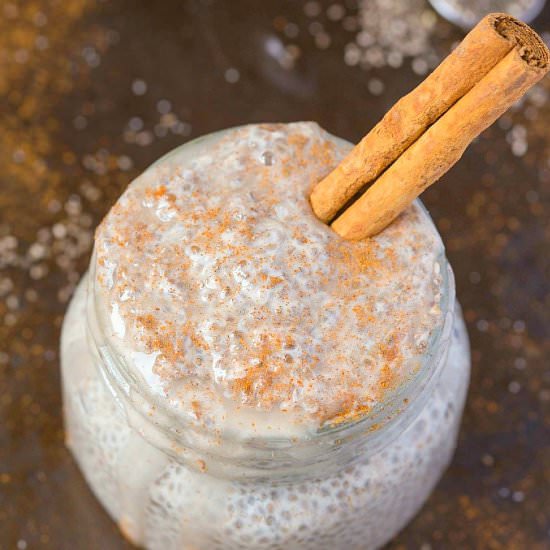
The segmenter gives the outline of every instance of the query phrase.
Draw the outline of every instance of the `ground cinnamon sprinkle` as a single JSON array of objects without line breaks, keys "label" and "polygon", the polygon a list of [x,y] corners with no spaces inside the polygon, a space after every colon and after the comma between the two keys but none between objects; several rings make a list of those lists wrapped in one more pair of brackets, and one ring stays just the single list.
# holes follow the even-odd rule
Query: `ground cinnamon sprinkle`
[{"label": "ground cinnamon sprinkle", "polygon": [[286,125],[260,125],[236,129],[179,163],[176,156],[154,167],[132,183],[96,233],[97,281],[106,304],[116,304],[125,326],[124,338],[113,337],[113,342],[124,354],[132,350],[148,354],[151,363],[140,364],[141,373],[169,398],[171,403],[196,421],[216,425],[232,403],[234,414],[250,409],[257,414],[279,411],[293,421],[318,425],[326,422],[337,423],[360,418],[416,368],[432,328],[440,322],[440,313],[432,308],[439,297],[440,278],[433,267],[442,247],[436,232],[415,205],[379,237],[356,243],[345,241],[316,219],[307,200],[308,189],[337,163],[348,150],[311,122]]}]

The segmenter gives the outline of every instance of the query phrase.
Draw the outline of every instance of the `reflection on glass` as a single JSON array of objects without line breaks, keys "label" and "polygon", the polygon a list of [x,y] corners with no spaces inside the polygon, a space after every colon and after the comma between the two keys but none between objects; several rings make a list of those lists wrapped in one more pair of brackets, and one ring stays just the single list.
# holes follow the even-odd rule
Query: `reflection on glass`
[{"label": "reflection on glass", "polygon": [[527,23],[531,22],[541,11],[545,4],[546,0],[429,0],[438,13],[450,21],[466,30],[471,28],[485,15],[492,12],[505,12],[514,16]]}]

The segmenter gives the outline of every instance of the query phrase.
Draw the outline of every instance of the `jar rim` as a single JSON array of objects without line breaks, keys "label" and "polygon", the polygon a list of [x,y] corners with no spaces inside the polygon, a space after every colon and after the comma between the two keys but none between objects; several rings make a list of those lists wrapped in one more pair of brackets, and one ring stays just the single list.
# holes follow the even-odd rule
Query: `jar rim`
[{"label": "jar rim", "polygon": [[[454,277],[443,248],[436,260],[440,270],[441,279],[439,307],[441,312],[440,322],[431,330],[426,350],[421,357],[420,366],[411,373],[396,387],[387,393],[384,399],[363,416],[331,425],[322,426],[314,433],[309,432],[301,443],[305,445],[318,444],[323,446],[340,445],[360,435],[362,440],[372,450],[377,449],[393,440],[419,413],[437,377],[437,373],[444,362],[449,344],[454,314],[455,296]],[[132,409],[164,434],[157,446],[173,448],[173,444],[168,444],[170,439],[181,443],[180,447],[190,448],[190,443],[187,431],[192,430],[196,432],[198,428],[175,412],[152,391],[148,384],[142,383],[140,377],[115,350],[101,326],[95,290],[96,253],[94,249],[90,265],[86,322],[88,335],[94,348],[98,351],[104,370],[103,374],[112,392],[128,413]],[[248,448],[252,454],[268,455],[299,444],[293,435],[286,438],[278,436],[256,436],[251,438],[239,440],[240,450]],[[226,131],[206,135],[185,144],[164,155],[155,164],[165,160],[182,147]],[[424,205],[417,199],[416,203],[436,233],[435,225]],[[227,434],[215,433],[217,441],[236,443],[236,437],[229,438]],[[152,405],[155,409],[155,420],[148,414]],[[202,452],[207,452],[201,444],[197,444]],[[345,140],[331,136],[340,142]],[[152,440],[157,437],[150,433]]]}]

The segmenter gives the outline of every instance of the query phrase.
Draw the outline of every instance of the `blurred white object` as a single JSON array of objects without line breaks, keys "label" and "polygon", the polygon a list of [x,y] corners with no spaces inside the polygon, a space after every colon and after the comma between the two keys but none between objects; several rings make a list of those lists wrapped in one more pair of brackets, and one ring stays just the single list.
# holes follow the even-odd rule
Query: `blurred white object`
[{"label": "blurred white object", "polygon": [[547,0],[428,0],[439,14],[451,22],[467,30],[471,29],[485,15],[492,12],[503,12],[508,13],[527,23],[531,22],[540,13]]}]

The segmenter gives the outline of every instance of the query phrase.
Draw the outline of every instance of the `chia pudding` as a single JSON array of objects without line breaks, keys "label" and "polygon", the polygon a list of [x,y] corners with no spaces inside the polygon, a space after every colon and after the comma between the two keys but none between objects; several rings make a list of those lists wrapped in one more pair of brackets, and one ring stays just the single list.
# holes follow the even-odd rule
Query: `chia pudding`
[{"label": "chia pudding", "polygon": [[418,201],[377,237],[358,242],[345,241],[314,216],[308,201],[310,189],[343,158],[351,146],[310,123],[251,125],[207,136],[170,153],[133,181],[98,228],[89,276],[80,284],[65,319],[62,338],[62,363],[68,444],[94,492],[130,540],[148,548],[287,548],[379,548],[419,510],[449,461],[454,448],[469,376],[468,341],[460,314],[454,311],[454,288],[439,234]]}]

